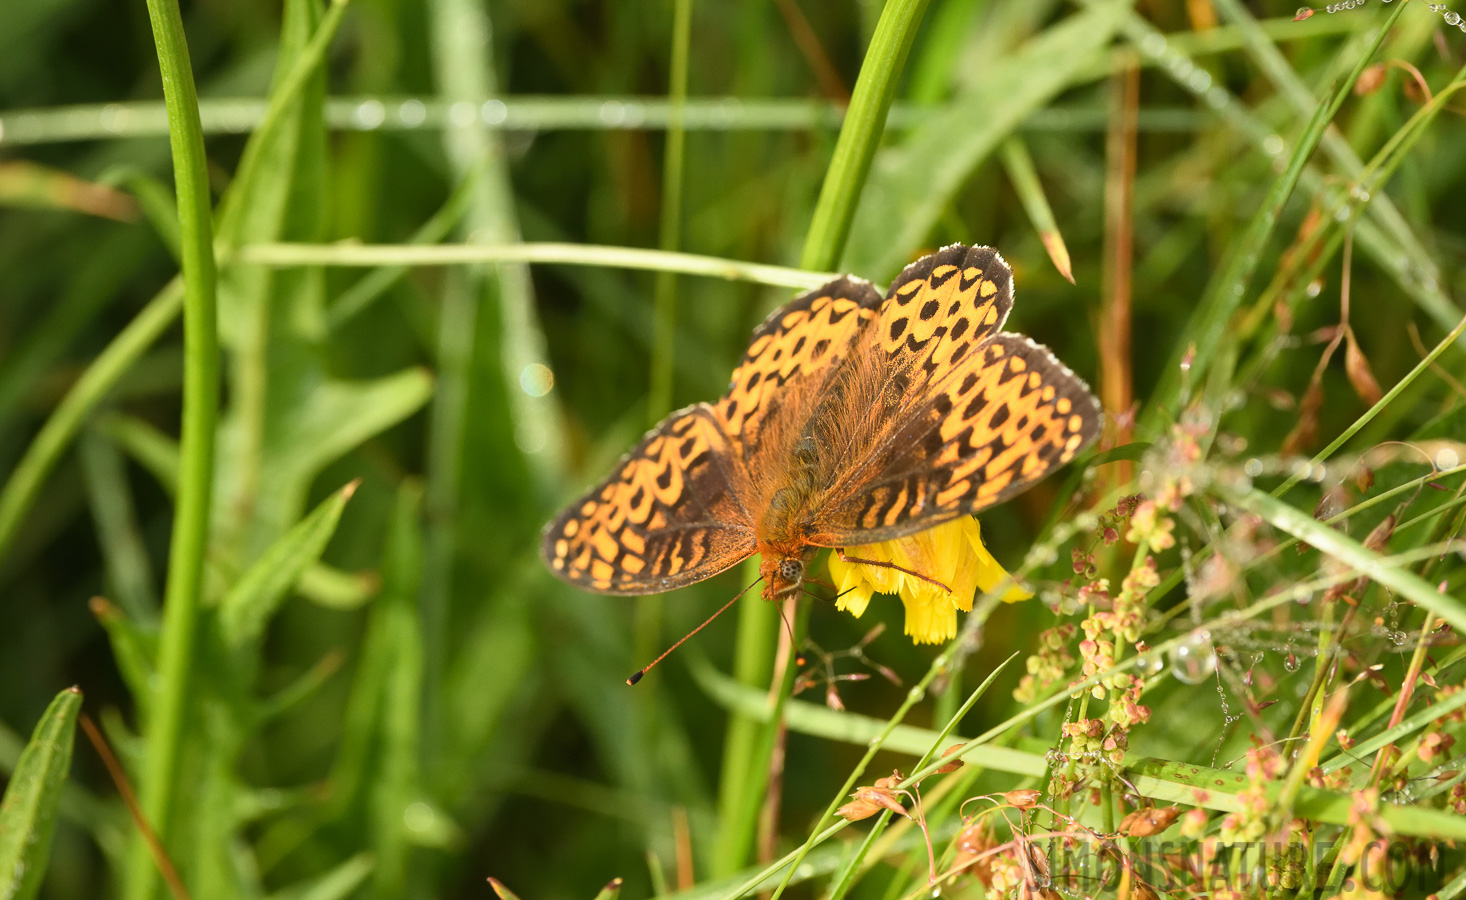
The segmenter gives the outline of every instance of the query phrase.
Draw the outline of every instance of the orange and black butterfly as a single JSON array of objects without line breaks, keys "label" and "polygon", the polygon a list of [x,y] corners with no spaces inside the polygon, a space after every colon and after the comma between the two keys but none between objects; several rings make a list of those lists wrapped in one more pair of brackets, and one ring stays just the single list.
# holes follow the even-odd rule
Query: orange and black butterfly
[{"label": "orange and black butterfly", "polygon": [[913,534],[1005,501],[1068,462],[1098,436],[1102,422],[1101,407],[1083,382],[1043,347],[1023,336],[1000,331],[1012,305],[1012,271],[993,248],[952,245],[916,261],[899,275],[883,298],[869,282],[845,276],[799,296],[759,325],[725,395],[714,404],[700,403],[671,414],[619,462],[608,478],[566,509],[544,530],[542,552],[552,572],[573,585],[603,593],[630,595],[663,592],[711,577],[758,552],[765,599],[781,598],[799,587],[817,549],[866,545]]}]

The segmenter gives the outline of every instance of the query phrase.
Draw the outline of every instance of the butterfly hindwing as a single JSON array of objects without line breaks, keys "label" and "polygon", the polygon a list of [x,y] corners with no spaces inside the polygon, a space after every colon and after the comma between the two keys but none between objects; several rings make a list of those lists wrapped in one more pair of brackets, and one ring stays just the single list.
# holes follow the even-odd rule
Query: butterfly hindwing
[{"label": "butterfly hindwing", "polygon": [[732,375],[728,392],[715,404],[724,430],[740,447],[756,443],[760,424],[791,390],[791,382],[821,374],[844,358],[853,340],[874,318],[883,298],[868,281],[846,276],[803,294],[774,312],[753,332],[748,350]]},{"label": "butterfly hindwing", "polygon": [[661,592],[708,578],[747,558],[755,549],[752,526],[739,494],[745,480],[740,464],[709,406],[701,403],[670,415],[617,464],[610,477],[575,502],[544,529],[541,552],[554,573],[574,585],[603,593],[638,594]]},{"label": "butterfly hindwing", "polygon": [[827,498],[816,528],[830,546],[867,544],[910,534],[1005,501],[1068,462],[1099,435],[1103,420],[1101,409],[1085,384],[1043,347],[1020,335],[1001,333],[988,338],[965,360],[939,380],[915,408],[904,413],[867,465],[864,477],[850,480],[848,489]]}]

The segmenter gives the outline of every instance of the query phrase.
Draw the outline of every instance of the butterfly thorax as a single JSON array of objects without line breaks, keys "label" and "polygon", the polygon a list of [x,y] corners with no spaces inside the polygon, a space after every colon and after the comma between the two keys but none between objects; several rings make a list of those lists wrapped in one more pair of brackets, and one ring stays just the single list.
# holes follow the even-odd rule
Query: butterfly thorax
[{"label": "butterfly thorax", "polygon": [[809,528],[816,511],[817,495],[820,488],[816,445],[811,435],[803,434],[793,441],[781,442],[785,463],[774,470],[784,473],[783,478],[765,485],[767,493],[754,531],[760,555],[765,599],[779,598],[799,587],[802,582],[805,564],[815,555],[816,548],[809,543]]}]

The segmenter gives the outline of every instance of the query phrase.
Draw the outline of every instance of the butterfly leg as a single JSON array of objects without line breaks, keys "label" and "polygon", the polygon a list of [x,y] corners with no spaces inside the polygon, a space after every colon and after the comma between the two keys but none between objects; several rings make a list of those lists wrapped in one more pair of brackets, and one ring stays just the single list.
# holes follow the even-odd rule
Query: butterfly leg
[{"label": "butterfly leg", "polygon": [[896,570],[927,582],[940,588],[950,594],[951,588],[938,580],[893,563],[862,558],[847,556],[843,550],[837,547],[836,552],[842,561],[849,564],[861,564]]}]

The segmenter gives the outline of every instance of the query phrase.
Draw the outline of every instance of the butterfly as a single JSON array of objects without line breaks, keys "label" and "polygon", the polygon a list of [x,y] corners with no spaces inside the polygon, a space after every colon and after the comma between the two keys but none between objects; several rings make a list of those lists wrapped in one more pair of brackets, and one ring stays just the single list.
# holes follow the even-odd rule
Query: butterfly
[{"label": "butterfly", "polygon": [[1100,405],[1084,383],[1046,348],[1021,335],[1001,331],[1013,300],[1011,269],[992,247],[951,245],[918,260],[899,274],[883,297],[869,282],[847,275],[797,297],[758,326],[723,398],[672,412],[616,465],[610,476],[564,510],[543,532],[542,554],[553,574],[576,586],[600,593],[630,595],[663,592],[710,578],[758,552],[764,599],[781,599],[799,588],[818,549],[860,546],[911,535],[1005,501],[1070,461],[1099,435],[1103,419]]}]

